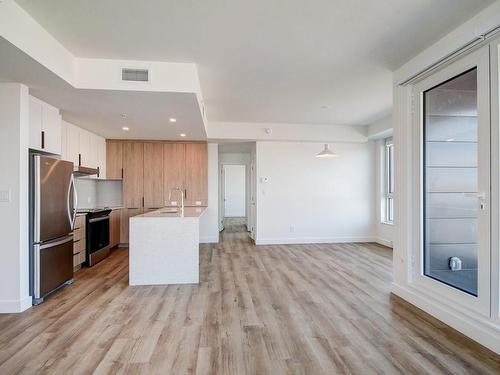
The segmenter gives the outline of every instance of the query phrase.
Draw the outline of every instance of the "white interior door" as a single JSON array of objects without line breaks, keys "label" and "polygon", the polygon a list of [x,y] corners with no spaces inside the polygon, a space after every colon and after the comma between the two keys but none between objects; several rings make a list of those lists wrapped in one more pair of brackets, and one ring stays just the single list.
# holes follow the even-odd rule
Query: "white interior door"
[{"label": "white interior door", "polygon": [[246,217],[246,165],[224,165],[224,177],[225,205],[224,209],[225,217]]},{"label": "white interior door", "polygon": [[415,258],[417,265],[414,270],[416,280],[423,288],[427,288],[438,297],[474,310],[489,316],[490,292],[490,140],[489,83],[489,47],[484,47],[447,66],[414,86],[415,139],[419,140],[416,171],[416,182],[420,188],[416,198],[417,206],[415,211],[419,216],[416,229],[419,236]]}]

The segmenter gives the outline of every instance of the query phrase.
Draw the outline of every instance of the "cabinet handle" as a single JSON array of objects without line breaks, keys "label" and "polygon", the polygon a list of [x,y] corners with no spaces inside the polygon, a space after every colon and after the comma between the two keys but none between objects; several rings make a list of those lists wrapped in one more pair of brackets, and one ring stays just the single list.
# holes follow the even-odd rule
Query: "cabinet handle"
[{"label": "cabinet handle", "polygon": [[100,175],[100,168],[98,165],[97,170],[97,176],[99,179]]},{"label": "cabinet handle", "polygon": [[45,147],[45,131],[41,131],[41,148],[44,149]]},{"label": "cabinet handle", "polygon": [[121,176],[122,180],[124,176],[124,171],[122,167],[121,169]]},{"label": "cabinet handle", "polygon": [[78,163],[80,167],[81,165],[81,155],[79,152],[78,157]]},{"label": "cabinet handle", "polygon": [[143,196],[142,199],[142,207],[144,208],[145,207],[144,202],[145,200]]},{"label": "cabinet handle", "polygon": [[187,189],[184,189],[184,198],[186,201],[187,197]]}]

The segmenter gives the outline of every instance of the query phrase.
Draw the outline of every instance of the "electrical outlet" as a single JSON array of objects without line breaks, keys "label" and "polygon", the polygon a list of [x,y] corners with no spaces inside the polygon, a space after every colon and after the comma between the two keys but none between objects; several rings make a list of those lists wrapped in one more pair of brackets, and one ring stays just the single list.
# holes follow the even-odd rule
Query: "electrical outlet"
[{"label": "electrical outlet", "polygon": [[295,231],[295,227],[294,226],[290,226],[289,231],[290,229],[290,233],[294,233]]},{"label": "electrical outlet", "polygon": [[0,202],[10,203],[11,199],[11,193],[10,189],[8,190],[1,190],[0,193]]},{"label": "electrical outlet", "polygon": [[179,205],[178,204],[177,201],[170,201],[170,205],[175,206]]},{"label": "electrical outlet", "polygon": [[200,201],[196,201],[195,204],[197,206],[201,206],[202,202]]}]

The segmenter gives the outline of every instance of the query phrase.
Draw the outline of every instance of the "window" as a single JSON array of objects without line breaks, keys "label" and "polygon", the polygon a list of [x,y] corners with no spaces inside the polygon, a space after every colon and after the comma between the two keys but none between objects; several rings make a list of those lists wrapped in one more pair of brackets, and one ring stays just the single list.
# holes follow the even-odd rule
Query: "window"
[{"label": "window", "polygon": [[394,217],[394,200],[393,196],[394,190],[394,153],[393,138],[391,137],[385,139],[384,153],[385,159],[385,190],[384,195],[385,207],[383,221],[389,223],[393,223]]}]

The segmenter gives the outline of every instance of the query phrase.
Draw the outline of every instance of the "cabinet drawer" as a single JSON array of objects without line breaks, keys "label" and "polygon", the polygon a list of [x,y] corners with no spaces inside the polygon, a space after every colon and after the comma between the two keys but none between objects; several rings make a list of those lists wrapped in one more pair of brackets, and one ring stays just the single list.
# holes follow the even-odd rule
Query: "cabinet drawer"
[{"label": "cabinet drawer", "polygon": [[79,241],[75,241],[73,245],[73,252],[74,254],[79,253],[83,251],[85,251],[85,241],[83,240],[77,240]]},{"label": "cabinet drawer", "polygon": [[86,251],[84,250],[85,251],[81,251],[79,254],[80,264],[85,262],[86,260]]},{"label": "cabinet drawer", "polygon": [[81,264],[80,259],[80,254],[78,253],[79,254],[74,254],[73,257],[73,267],[77,267],[78,266]]},{"label": "cabinet drawer", "polygon": [[73,237],[75,242],[79,240],[84,240],[85,238],[85,229],[86,228],[82,227],[75,226],[75,228],[73,232]]},{"label": "cabinet drawer", "polygon": [[84,215],[79,215],[81,216],[77,216],[75,220],[75,228],[79,227],[80,228],[84,228],[85,226],[85,220],[86,216]]}]

